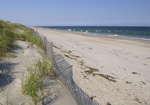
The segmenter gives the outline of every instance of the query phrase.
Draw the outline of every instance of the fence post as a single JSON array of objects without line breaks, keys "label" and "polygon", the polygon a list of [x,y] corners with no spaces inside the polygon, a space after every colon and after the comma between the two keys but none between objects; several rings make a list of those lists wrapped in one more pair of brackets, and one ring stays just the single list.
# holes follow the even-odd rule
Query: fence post
[{"label": "fence post", "polygon": [[53,69],[53,42],[51,42],[51,63]]},{"label": "fence post", "polygon": [[44,42],[45,52],[46,58],[47,56],[46,45],[46,37],[44,35]]}]

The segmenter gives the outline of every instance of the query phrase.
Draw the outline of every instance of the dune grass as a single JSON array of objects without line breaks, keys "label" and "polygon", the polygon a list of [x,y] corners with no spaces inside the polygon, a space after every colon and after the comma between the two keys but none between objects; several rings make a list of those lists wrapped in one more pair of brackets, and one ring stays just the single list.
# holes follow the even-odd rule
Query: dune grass
[{"label": "dune grass", "polygon": [[29,69],[30,73],[28,77],[27,76],[24,82],[24,76],[22,76],[22,90],[23,94],[28,95],[32,100],[35,105],[37,105],[39,103],[44,103],[44,81],[46,77],[51,75],[53,69],[51,63],[49,59],[45,57],[44,57],[38,61],[36,62],[38,63],[34,64],[34,68],[32,67],[27,68]]},{"label": "dune grass", "polygon": [[31,30],[27,27],[21,24],[13,23],[9,23],[2,20],[0,20],[0,58],[5,57],[6,57],[7,53],[11,51],[11,49],[17,48],[16,47],[17,44],[16,43],[17,40],[27,41],[31,42],[31,46],[33,46],[34,43],[37,47],[38,47],[42,49],[44,48],[42,43],[39,37],[35,36],[33,31]]},{"label": "dune grass", "polygon": [[25,31],[21,34],[17,36],[18,40],[26,41],[31,42],[31,45],[32,47],[34,43],[37,47],[38,47],[42,49],[44,48],[42,43],[39,37],[35,36],[34,33],[33,31],[32,33],[32,31],[28,29],[29,30],[23,30]]},{"label": "dune grass", "polygon": [[[0,20],[0,58],[4,58],[9,57],[7,58],[13,57],[11,58],[15,57],[14,53],[11,52],[11,49],[15,49],[17,45],[16,41],[19,40],[31,42],[31,48],[34,44],[38,47],[42,49],[44,49],[44,47],[39,37],[33,34],[35,33],[27,27],[21,24],[13,23],[9,23],[2,20]],[[31,71],[29,76],[24,79],[24,77],[22,74],[22,92],[26,95],[27,95],[31,98],[35,105],[39,102],[45,103],[44,102],[44,83],[43,83],[46,76],[51,76],[52,66],[49,59],[45,57],[44,57],[38,61],[35,65],[34,70],[29,70]],[[8,103],[8,100],[7,101]]]},{"label": "dune grass", "polygon": [[12,101],[7,97],[6,105],[13,105]]},{"label": "dune grass", "polygon": [[[31,42],[31,48],[34,44],[38,47],[42,49],[44,49],[43,45],[39,37],[33,34],[35,33],[27,27],[21,24],[13,23],[9,23],[2,20],[0,20],[0,58],[10,58],[15,56],[14,53],[11,52],[11,49],[15,49],[17,45],[16,41],[19,40]],[[30,75],[27,77],[26,78],[24,83],[24,77],[22,80],[22,87],[23,93],[30,96],[33,101],[35,105],[42,100],[43,100],[44,91],[44,87],[43,83],[46,76],[50,75],[51,71],[52,71],[52,67],[50,63],[49,59],[48,59],[44,57],[36,63],[35,66],[34,70],[31,70]],[[41,102],[43,103],[45,101]]]},{"label": "dune grass", "polygon": [[16,41],[15,36],[16,38],[15,33],[14,34],[11,30],[7,29],[2,29],[4,30],[0,30],[0,56],[5,56],[5,53],[9,52],[10,50],[15,48],[16,46]]}]

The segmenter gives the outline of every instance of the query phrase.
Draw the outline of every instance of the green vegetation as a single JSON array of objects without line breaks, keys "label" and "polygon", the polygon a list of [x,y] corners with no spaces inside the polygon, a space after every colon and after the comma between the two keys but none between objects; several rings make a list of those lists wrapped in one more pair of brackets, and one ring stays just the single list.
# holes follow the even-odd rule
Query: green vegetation
[{"label": "green vegetation", "polygon": [[[27,27],[21,24],[13,23],[9,23],[2,20],[0,20],[0,58],[5,58],[7,57],[12,58],[15,56],[14,53],[11,52],[11,49],[15,49],[17,45],[16,41],[18,40],[31,42],[31,48],[34,44],[38,47],[42,49],[44,49],[44,47],[39,37],[35,35],[33,31]],[[22,74],[22,90],[23,94],[30,96],[35,105],[39,103],[40,102],[44,103],[44,81],[46,77],[51,75],[52,74],[52,70],[53,66],[52,66],[50,61],[48,58],[44,57],[42,59],[37,62],[34,66],[34,71],[32,68],[28,68],[30,72],[29,76],[25,78],[24,77]],[[7,99],[7,104],[12,104],[10,101],[10,100]]]},{"label": "green vegetation", "polygon": [[5,26],[5,24],[3,25],[1,24],[6,22],[1,22],[0,20],[0,56],[5,56],[5,52],[6,53],[10,51],[10,49],[15,48],[16,44],[15,41],[17,36],[16,35],[12,30],[12,28],[8,25],[7,27],[7,23]]},{"label": "green vegetation", "polygon": [[9,98],[7,96],[7,99],[6,104],[9,105],[13,105],[13,104]]},{"label": "green vegetation", "polygon": [[17,36],[18,40],[27,41],[31,42],[31,46],[33,46],[34,43],[37,47],[44,49],[42,48],[44,48],[42,43],[39,37],[35,36],[33,31],[32,31],[28,29],[26,30],[24,30],[23,33]]},{"label": "green vegetation", "polygon": [[6,54],[6,57],[9,58],[14,58],[15,56],[15,54],[10,52]]},{"label": "green vegetation", "polygon": [[33,46],[34,43],[37,47],[44,49],[43,48],[43,46],[41,41],[39,37],[35,36],[33,31],[32,31],[27,27],[21,24],[13,23],[9,23],[2,20],[0,20],[0,56],[1,58],[6,57],[7,57],[8,54],[6,53],[9,53],[11,49],[17,48],[16,47],[16,40],[28,41],[31,42],[31,46]]},{"label": "green vegetation", "polygon": [[30,67],[28,68],[30,72],[30,74],[26,79],[24,82],[24,76],[22,76],[22,90],[23,94],[28,95],[29,95],[35,105],[37,105],[39,102],[44,103],[44,81],[46,77],[51,75],[52,73],[52,66],[49,59],[45,57],[42,58],[42,59],[37,62],[34,66],[34,70],[33,67]]}]

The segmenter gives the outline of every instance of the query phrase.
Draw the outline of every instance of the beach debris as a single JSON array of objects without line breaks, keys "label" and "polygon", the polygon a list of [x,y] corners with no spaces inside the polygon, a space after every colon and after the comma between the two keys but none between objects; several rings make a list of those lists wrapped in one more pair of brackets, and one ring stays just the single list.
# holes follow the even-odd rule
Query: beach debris
[{"label": "beach debris", "polygon": [[89,69],[90,70],[84,71],[89,74],[93,74],[94,72],[98,72],[99,70],[100,69],[90,67],[88,66],[85,67]]},{"label": "beach debris", "polygon": [[78,58],[82,58],[80,56],[73,55],[71,56]]},{"label": "beach debris", "polygon": [[142,103],[136,96],[134,100],[135,101],[139,103],[142,104]]},{"label": "beach debris", "polygon": [[150,60],[150,57],[147,57],[145,58]]},{"label": "beach debris", "polygon": [[31,47],[29,46],[28,44],[27,49]]},{"label": "beach debris", "polygon": [[118,54],[114,54],[117,56],[118,56]]},{"label": "beach debris", "polygon": [[132,82],[126,81],[127,84],[132,84]]},{"label": "beach debris", "polygon": [[81,65],[79,66],[83,66],[84,65],[83,61],[81,61],[77,62]]},{"label": "beach debris", "polygon": [[132,74],[137,74],[137,72],[132,72]]},{"label": "beach debris", "polygon": [[140,82],[143,83],[145,86],[146,84],[146,83],[142,81]]},{"label": "beach debris", "polygon": [[68,52],[69,54],[73,52],[69,50]]},{"label": "beach debris", "polygon": [[55,48],[61,50],[61,48],[60,48],[55,45],[52,46]]},{"label": "beach debris", "polygon": [[86,77],[88,76],[83,75],[84,77],[84,78],[89,80],[90,79]]},{"label": "beach debris", "polygon": [[93,49],[91,46],[89,49]]},{"label": "beach debris", "polygon": [[114,75],[116,74],[112,73],[110,74]]},{"label": "beach debris", "polygon": [[111,76],[98,73],[93,73],[93,76],[98,75],[112,82],[116,82],[115,78]]},{"label": "beach debris", "polygon": [[68,57],[68,58],[72,59],[70,56],[65,54],[64,56]]},{"label": "beach debris", "polygon": [[150,82],[150,81],[147,80],[147,82]]},{"label": "beach debris", "polygon": [[89,78],[87,78],[86,74],[85,76],[83,72],[81,72],[81,73],[84,78],[89,80]]},{"label": "beach debris", "polygon": [[[74,60],[78,61],[77,58],[82,58],[80,56],[76,56],[76,55],[70,55],[69,52],[61,51],[67,53],[67,54],[64,54],[64,56],[66,56],[67,58],[69,58],[69,59],[74,59]],[[69,55],[68,54],[69,54]]]},{"label": "beach debris", "polygon": [[119,88],[117,88],[117,92],[121,93]]},{"label": "beach debris", "polygon": [[97,97],[95,96],[91,96],[90,99],[92,100]]},{"label": "beach debris", "polygon": [[93,76],[98,75],[112,82],[116,82],[115,78],[111,76],[98,73],[94,73],[97,72],[99,72],[99,69],[94,68],[86,66],[86,68],[90,69],[85,71],[83,71],[87,74],[92,74]]},{"label": "beach debris", "polygon": [[111,105],[108,101],[107,105]]}]

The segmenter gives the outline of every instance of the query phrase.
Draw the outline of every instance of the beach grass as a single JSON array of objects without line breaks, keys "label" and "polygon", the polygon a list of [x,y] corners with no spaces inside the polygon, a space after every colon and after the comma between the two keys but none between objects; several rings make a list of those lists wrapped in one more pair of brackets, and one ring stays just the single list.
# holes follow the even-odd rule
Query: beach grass
[{"label": "beach grass", "polygon": [[10,52],[10,50],[15,48],[16,46],[16,41],[15,36],[16,38],[15,33],[14,34],[11,30],[7,29],[2,29],[4,30],[0,30],[0,56],[5,56],[5,53]]},{"label": "beach grass", "polygon": [[12,101],[8,98],[8,95],[7,98],[6,105],[13,105]]},{"label": "beach grass", "polygon": [[23,33],[18,35],[17,38],[19,40],[31,42],[31,48],[33,45],[34,44],[38,47],[42,49],[44,48],[42,43],[39,37],[35,36],[34,33],[33,31],[32,33],[32,31],[28,29],[29,30],[24,30]]},{"label": "beach grass", "polygon": [[21,24],[13,23],[9,23],[2,20],[0,20],[0,57],[3,58],[1,57],[6,57],[7,53],[12,51],[11,50],[11,49],[15,49],[17,45],[16,42],[18,40],[27,41],[31,42],[31,46],[35,45],[34,44],[38,47],[42,49],[44,48],[42,43],[39,37],[34,35],[34,32],[27,27]]},{"label": "beach grass", "polygon": [[43,57],[43,58],[39,60],[34,64],[34,68],[32,67],[30,67],[28,68],[30,72],[29,76],[26,77],[25,82],[24,79],[24,75],[22,75],[22,90],[23,94],[28,95],[32,100],[35,105],[37,105],[39,103],[44,103],[44,81],[46,77],[51,75],[53,68],[52,70],[52,66],[49,59],[45,57]]}]

